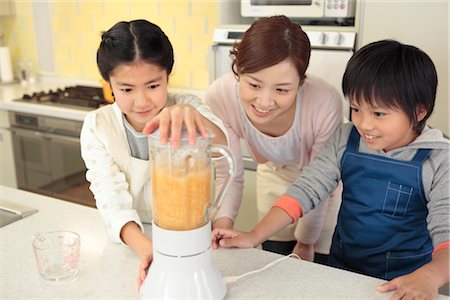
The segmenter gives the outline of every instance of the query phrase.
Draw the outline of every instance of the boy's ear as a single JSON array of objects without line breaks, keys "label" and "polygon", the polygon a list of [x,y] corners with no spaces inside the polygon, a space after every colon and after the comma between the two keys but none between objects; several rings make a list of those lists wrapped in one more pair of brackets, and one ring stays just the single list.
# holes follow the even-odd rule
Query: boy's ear
[{"label": "boy's ear", "polygon": [[419,122],[423,120],[427,114],[427,110],[424,107],[420,106],[416,109],[416,111],[417,121]]}]

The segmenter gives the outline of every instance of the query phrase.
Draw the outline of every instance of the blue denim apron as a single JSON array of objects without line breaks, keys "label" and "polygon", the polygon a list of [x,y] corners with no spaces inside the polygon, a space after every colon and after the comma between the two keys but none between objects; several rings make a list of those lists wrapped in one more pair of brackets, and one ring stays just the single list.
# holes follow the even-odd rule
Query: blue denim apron
[{"label": "blue denim apron", "polygon": [[426,219],[428,212],[422,184],[422,163],[430,155],[431,149],[419,149],[411,161],[402,161],[370,154],[360,153],[358,149],[360,137],[357,131],[353,126],[346,149],[341,160],[342,180],[344,187],[341,207],[339,212],[337,224],[332,243],[329,264],[341,268],[388,280],[411,272],[431,261],[433,246],[428,232]]}]

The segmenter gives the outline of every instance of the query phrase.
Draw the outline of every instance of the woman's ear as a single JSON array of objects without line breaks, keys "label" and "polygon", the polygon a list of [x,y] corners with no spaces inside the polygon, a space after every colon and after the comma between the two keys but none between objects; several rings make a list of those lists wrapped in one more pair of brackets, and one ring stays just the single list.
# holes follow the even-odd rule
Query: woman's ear
[{"label": "woman's ear", "polygon": [[417,122],[419,122],[423,120],[427,114],[428,112],[424,107],[420,106],[416,109],[416,114]]}]

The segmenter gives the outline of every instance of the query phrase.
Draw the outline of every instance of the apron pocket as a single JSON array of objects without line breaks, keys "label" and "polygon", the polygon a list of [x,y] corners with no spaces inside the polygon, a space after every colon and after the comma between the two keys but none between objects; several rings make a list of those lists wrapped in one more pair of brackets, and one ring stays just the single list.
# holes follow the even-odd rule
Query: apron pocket
[{"label": "apron pocket", "polygon": [[384,279],[389,280],[403,275],[408,274],[416,270],[425,264],[431,261],[431,256],[432,250],[425,251],[409,251],[387,252],[386,255],[386,270]]},{"label": "apron pocket", "polygon": [[382,214],[394,217],[403,217],[406,215],[413,191],[413,188],[411,187],[389,181],[388,184],[382,209]]}]

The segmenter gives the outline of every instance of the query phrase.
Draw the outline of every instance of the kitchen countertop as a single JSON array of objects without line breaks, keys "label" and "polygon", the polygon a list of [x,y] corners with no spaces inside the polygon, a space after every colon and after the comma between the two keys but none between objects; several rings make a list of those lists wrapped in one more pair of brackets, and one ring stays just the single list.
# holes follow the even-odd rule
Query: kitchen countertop
[{"label": "kitchen countertop", "polygon": [[[12,111],[35,114],[72,120],[83,121],[89,110],[83,109],[61,107],[52,105],[45,105],[33,103],[20,102],[12,101],[15,99],[19,99],[25,94],[31,94],[34,92],[46,92],[59,88],[63,89],[69,86],[81,85],[97,87],[101,87],[99,83],[95,81],[78,79],[62,78],[51,78],[43,78],[36,83],[28,86],[23,86],[19,83],[4,84],[0,85],[0,110]],[[204,101],[204,91],[200,90],[169,88],[169,92],[184,93],[190,93],[196,95]]]},{"label": "kitchen countertop", "polygon": [[[22,299],[26,298],[41,299],[53,298],[58,299],[139,299],[136,283],[139,260],[130,248],[114,243],[107,238],[106,229],[96,209],[83,206],[45,196],[6,187],[0,186],[0,201],[8,201],[37,208],[40,212],[0,228],[1,272],[0,299]],[[287,298],[320,299],[389,299],[389,294],[378,293],[374,288],[384,281],[373,278],[305,261],[288,258],[258,273],[250,275],[228,284],[226,299],[244,299],[253,298],[264,299]],[[41,279],[36,267],[31,244],[32,234],[55,230],[71,230],[79,233],[81,237],[80,272],[75,280],[67,282],[47,282]],[[213,251],[213,258],[223,277],[236,276],[261,268],[282,256],[257,249],[220,249]],[[151,232],[151,225],[145,225],[146,232]],[[449,299],[440,295],[438,299]]]}]

